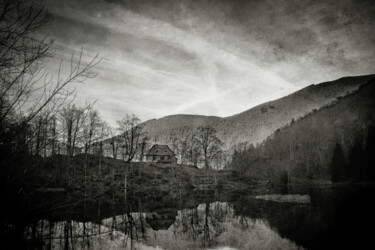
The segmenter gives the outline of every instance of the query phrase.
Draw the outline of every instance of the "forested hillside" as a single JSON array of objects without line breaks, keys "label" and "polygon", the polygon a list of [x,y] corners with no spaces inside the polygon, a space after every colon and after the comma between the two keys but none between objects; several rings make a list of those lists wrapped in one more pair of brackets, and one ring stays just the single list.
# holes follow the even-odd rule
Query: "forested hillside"
[{"label": "forested hillside", "polygon": [[290,125],[278,130],[258,147],[238,148],[233,156],[232,167],[249,176],[260,179],[287,182],[296,182],[300,180],[312,180],[353,181],[362,181],[373,180],[375,176],[374,160],[375,150],[375,79],[360,87],[356,93],[339,98],[331,105],[315,110],[303,118],[293,121]]}]

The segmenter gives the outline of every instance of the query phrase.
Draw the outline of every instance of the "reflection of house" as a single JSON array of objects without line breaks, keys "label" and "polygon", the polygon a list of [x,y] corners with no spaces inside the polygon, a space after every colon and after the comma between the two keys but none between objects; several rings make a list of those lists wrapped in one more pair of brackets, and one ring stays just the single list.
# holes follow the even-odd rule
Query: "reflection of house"
[{"label": "reflection of house", "polygon": [[148,162],[152,162],[169,163],[177,163],[177,159],[175,156],[174,152],[166,145],[160,145],[156,144],[154,145],[153,145],[146,155],[146,158]]},{"label": "reflection of house", "polygon": [[169,227],[173,224],[175,220],[177,215],[177,211],[175,210],[169,210],[171,211],[156,212],[146,213],[146,221],[150,226],[153,230],[168,230]]}]

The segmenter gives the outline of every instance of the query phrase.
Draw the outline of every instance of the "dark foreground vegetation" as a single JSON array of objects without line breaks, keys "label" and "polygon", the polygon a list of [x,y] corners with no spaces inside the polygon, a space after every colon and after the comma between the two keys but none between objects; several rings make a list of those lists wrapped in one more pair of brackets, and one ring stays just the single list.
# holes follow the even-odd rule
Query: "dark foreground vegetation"
[{"label": "dark foreground vegetation", "polygon": [[[246,244],[250,244],[256,249],[270,248],[269,242],[272,242],[272,247],[280,244],[279,239],[274,237],[275,231],[283,240],[290,240],[300,247],[307,249],[365,248],[371,241],[371,226],[375,221],[373,210],[374,205],[371,199],[374,194],[374,187],[370,185],[346,185],[339,187],[320,188],[308,186],[291,186],[289,193],[310,196],[309,203],[277,202],[254,198],[261,194],[267,193],[267,189],[252,188],[245,192],[233,191],[206,191],[178,189],[168,193],[152,191],[146,188],[144,192],[132,191],[125,193],[106,193],[100,196],[83,198],[64,192],[55,193],[37,192],[32,194],[19,206],[7,211],[2,211],[2,233],[0,237],[3,243],[10,243],[14,248],[18,247],[30,249],[55,246],[70,248],[98,247],[102,248],[116,242],[116,232],[123,232],[133,244],[140,242],[146,242],[153,245],[153,239],[165,239],[160,234],[172,233],[172,238],[167,238],[165,242],[156,242],[159,246],[173,240],[183,247],[177,248],[166,245],[164,249],[198,249],[207,247],[230,246],[240,249]],[[152,220],[151,215],[157,215],[165,219]],[[95,241],[96,237],[100,237],[102,246]],[[278,193],[281,191],[273,188],[270,193]],[[294,246],[288,247],[280,245],[287,249],[298,249]],[[121,244],[111,248],[125,248]],[[183,239],[188,238],[188,245]]]},{"label": "dark foreground vegetation", "polygon": [[215,190],[213,189],[237,190],[242,189],[247,185],[255,184],[248,179],[245,179],[238,176],[235,172],[229,171],[218,171],[199,169],[193,166],[176,164],[148,163],[140,162],[127,162],[110,158],[86,154],[80,154],[73,157],[69,157],[65,155],[56,155],[52,157],[43,158],[39,156],[27,157],[21,157],[7,164],[1,171],[1,190],[4,191],[4,195],[12,197],[25,198],[29,195],[37,192],[41,193],[45,192],[49,193],[53,193],[65,191],[77,196],[86,197],[95,197],[107,193],[122,197],[125,192],[141,193],[144,192],[149,194],[156,193],[160,196],[167,194],[178,192],[188,192],[193,189]]}]

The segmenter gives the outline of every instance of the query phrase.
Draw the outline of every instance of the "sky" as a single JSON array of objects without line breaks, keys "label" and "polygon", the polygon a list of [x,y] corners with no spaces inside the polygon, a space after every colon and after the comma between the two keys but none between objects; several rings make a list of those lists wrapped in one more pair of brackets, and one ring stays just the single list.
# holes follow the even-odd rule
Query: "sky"
[{"label": "sky", "polygon": [[56,53],[47,66],[50,71],[56,71],[61,59],[68,62],[71,54],[84,50],[83,61],[88,61],[98,53],[103,60],[96,67],[97,77],[75,86],[78,90],[75,102],[82,105],[86,101],[96,100],[96,106],[103,119],[113,125],[127,113],[133,113],[144,120],[175,114],[188,114],[211,115],[223,117],[233,115],[265,102],[282,97],[306,86],[351,75],[375,74],[375,2],[371,0],[366,1],[350,0],[281,0],[277,1],[265,0],[238,1],[230,0],[176,1],[138,0],[134,1],[118,0],[46,0],[46,6],[53,19],[52,23],[39,32],[55,39]]}]

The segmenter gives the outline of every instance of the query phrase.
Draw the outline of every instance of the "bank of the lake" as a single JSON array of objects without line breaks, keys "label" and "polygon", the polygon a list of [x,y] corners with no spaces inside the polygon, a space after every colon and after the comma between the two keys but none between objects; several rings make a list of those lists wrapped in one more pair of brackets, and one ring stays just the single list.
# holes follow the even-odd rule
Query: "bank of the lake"
[{"label": "bank of the lake", "polygon": [[232,171],[225,170],[220,171],[199,169],[195,166],[180,164],[146,163],[144,162],[126,162],[122,160],[87,154],[81,154],[73,157],[69,157],[65,155],[58,155],[46,158],[38,157],[29,157],[21,158],[8,164],[3,171],[2,191],[7,190],[7,193],[16,193],[18,197],[26,196],[36,192],[44,193],[48,192],[52,193],[67,192],[77,196],[99,196],[106,193],[113,193],[120,196],[125,192],[156,194],[162,195],[175,193],[178,190],[212,190],[216,189],[223,190],[243,190],[250,186],[258,184],[249,178],[245,178]]}]

